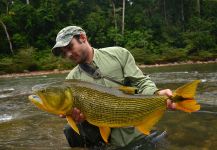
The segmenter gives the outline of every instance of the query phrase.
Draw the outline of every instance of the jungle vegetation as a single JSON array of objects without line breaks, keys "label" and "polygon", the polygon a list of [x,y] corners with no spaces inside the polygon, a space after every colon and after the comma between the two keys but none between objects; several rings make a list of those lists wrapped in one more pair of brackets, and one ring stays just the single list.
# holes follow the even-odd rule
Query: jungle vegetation
[{"label": "jungle vegetation", "polygon": [[71,69],[74,64],[63,59],[52,56],[50,51],[55,42],[56,35],[61,28],[70,25],[77,25],[82,27],[87,33],[88,38],[92,46],[96,48],[115,46],[121,46],[127,48],[134,56],[137,62],[141,64],[148,64],[163,63],[185,61],[202,61],[215,60],[217,57],[217,0],[0,0],[0,74],[14,72],[32,71],[36,70]]}]

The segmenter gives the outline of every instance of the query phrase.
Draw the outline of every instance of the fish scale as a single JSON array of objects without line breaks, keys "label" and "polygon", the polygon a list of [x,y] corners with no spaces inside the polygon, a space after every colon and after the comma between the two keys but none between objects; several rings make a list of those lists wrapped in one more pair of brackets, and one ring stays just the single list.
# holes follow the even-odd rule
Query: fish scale
[{"label": "fish scale", "polygon": [[[139,122],[143,119],[142,117],[149,114],[158,109],[166,109],[165,102],[167,98],[166,96],[155,98],[157,97],[149,97],[148,100],[146,96],[140,98],[134,97],[136,98],[128,98],[129,95],[125,95],[125,97],[120,97],[104,92],[96,91],[96,89],[83,87],[82,85],[76,85],[76,86],[72,88],[72,93],[76,93],[77,98],[75,101],[74,106],[80,109],[84,114],[87,118],[88,121],[98,125],[102,125],[107,124],[113,127],[127,126],[132,125],[132,122],[135,122],[135,124]],[[103,101],[102,99],[103,96]]]}]

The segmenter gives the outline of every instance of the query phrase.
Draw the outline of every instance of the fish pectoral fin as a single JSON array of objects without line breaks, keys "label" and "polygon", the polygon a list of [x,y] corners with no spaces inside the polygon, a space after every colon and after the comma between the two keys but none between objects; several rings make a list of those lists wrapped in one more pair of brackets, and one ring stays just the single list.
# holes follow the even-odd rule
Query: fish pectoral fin
[{"label": "fish pectoral fin", "polygon": [[66,118],[69,124],[75,132],[79,134],[80,136],[79,130],[76,124],[71,116],[66,116]]},{"label": "fish pectoral fin", "polygon": [[149,135],[150,133],[150,131],[155,124],[157,123],[164,113],[165,111],[165,109],[159,109],[161,110],[157,110],[151,113],[146,117],[145,118],[141,123],[135,126],[135,128],[139,130],[141,132],[146,135]]},{"label": "fish pectoral fin", "polygon": [[108,138],[110,134],[111,130],[110,127],[104,127],[106,126],[102,127],[99,127],[100,132],[101,136],[106,143],[108,143]]}]

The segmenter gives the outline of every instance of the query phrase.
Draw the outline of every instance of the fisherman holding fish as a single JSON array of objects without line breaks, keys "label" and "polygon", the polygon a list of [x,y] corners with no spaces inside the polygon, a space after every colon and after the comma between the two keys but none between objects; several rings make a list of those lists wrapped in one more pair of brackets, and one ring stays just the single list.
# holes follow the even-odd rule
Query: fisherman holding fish
[{"label": "fisherman holding fish", "polygon": [[[124,48],[120,47],[110,47],[97,49],[92,47],[89,42],[85,32],[81,27],[75,26],[67,26],[60,31],[57,35],[56,40],[56,44],[52,49],[52,53],[56,56],[61,56],[65,58],[69,59],[78,65],[69,73],[66,79],[76,79],[93,83],[96,83],[108,87],[118,87],[123,85],[127,86],[136,87],[139,94],[150,95],[164,95],[170,97],[172,96],[172,91],[168,89],[159,90],[156,86],[154,82],[152,82],[149,76],[144,75],[142,71],[137,67],[134,59],[130,52]],[[77,124],[80,132],[80,135],[75,132],[69,125],[66,125],[64,129],[64,133],[71,147],[77,147],[94,146],[100,143],[104,143],[100,135],[98,127],[92,125],[85,121],[85,115],[77,108],[73,108],[71,115],[74,120]],[[110,137],[108,142],[112,145],[119,147],[123,147],[138,140],[147,138],[146,136],[133,127],[127,127],[125,128],[112,128]],[[167,108],[171,109],[175,109],[176,105],[168,99],[167,102]]]}]

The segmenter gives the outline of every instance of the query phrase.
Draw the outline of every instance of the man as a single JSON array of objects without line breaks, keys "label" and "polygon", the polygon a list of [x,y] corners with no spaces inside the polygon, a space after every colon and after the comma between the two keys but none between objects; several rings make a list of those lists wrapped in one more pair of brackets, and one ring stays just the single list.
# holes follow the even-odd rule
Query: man
[{"label": "man", "polygon": [[[157,94],[160,95],[172,96],[171,90],[167,89],[161,90],[157,89],[156,85],[152,82],[148,76],[144,76],[142,72],[136,65],[135,61],[133,57],[129,51],[123,48],[119,47],[111,47],[99,49],[92,48],[87,38],[85,31],[81,28],[77,26],[69,26],[64,28],[57,34],[55,46],[52,49],[52,53],[56,56],[61,56],[65,58],[69,59],[78,64],[68,75],[65,79],[77,79],[90,82],[100,84],[109,87],[117,87],[121,85],[129,85],[138,88],[138,93],[149,95]],[[72,111],[72,115],[73,119],[77,122],[81,135],[76,134],[69,126],[65,126],[64,132],[69,143],[71,147],[82,147],[85,145],[89,146],[93,146],[102,141],[97,127],[89,124],[85,121],[85,116],[79,109],[75,108]],[[127,128],[116,128],[112,129],[109,141],[111,144],[117,147],[121,147],[125,146],[134,141],[144,138],[144,135],[132,127]],[[174,109],[175,105],[169,99],[167,103],[168,108]],[[95,77],[94,74],[96,70],[101,74],[102,74],[100,78]],[[94,73],[91,74],[88,70],[90,70],[92,69]],[[87,66],[86,69],[82,67],[83,66]]]}]

